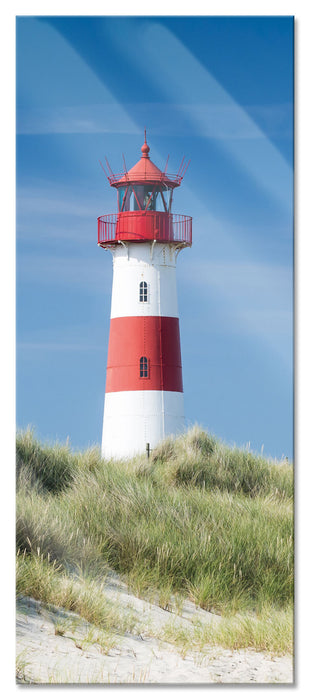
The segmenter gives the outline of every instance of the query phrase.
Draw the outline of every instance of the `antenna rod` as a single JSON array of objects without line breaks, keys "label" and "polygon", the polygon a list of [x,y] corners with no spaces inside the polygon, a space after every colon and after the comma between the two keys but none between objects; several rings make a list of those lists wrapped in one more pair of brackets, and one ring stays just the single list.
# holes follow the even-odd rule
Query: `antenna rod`
[{"label": "antenna rod", "polygon": [[179,173],[179,176],[182,177],[183,177],[183,175],[184,169],[186,164],[184,160],[184,163]]},{"label": "antenna rod", "polygon": [[166,175],[167,169],[169,158],[169,153],[168,155],[164,171],[164,175],[165,173]]},{"label": "antenna rod", "polygon": [[183,176],[186,165],[186,162],[184,160],[184,163],[180,173],[180,176],[184,177]]},{"label": "antenna rod", "polygon": [[177,174],[177,178],[180,174],[180,173],[183,163],[184,159],[184,155],[183,157]]},{"label": "antenna rod", "polygon": [[184,171],[183,171],[181,176],[182,178],[183,179],[186,172],[191,161],[189,160],[186,166]]},{"label": "antenna rod", "polygon": [[123,158],[124,166],[124,171],[127,175],[127,168],[124,154],[122,154]]},{"label": "antenna rod", "polygon": [[109,176],[108,176],[104,167],[101,161],[99,159],[99,162],[104,172],[106,177],[107,177],[108,180],[109,178]]},{"label": "antenna rod", "polygon": [[110,166],[106,156],[105,155],[105,159],[109,170],[111,176],[113,176],[113,172]]}]

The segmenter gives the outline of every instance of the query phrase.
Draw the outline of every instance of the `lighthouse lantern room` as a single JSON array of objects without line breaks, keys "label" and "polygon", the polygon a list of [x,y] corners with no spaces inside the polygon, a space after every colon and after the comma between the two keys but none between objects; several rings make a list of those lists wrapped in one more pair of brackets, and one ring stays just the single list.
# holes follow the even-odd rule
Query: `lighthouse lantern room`
[{"label": "lighthouse lantern room", "polygon": [[114,174],[108,164],[107,177],[111,186],[117,189],[118,212],[98,217],[98,246],[111,251],[113,258],[113,280],[102,441],[102,453],[104,457],[129,457],[153,448],[168,435],[176,435],[184,430],[184,419],[182,369],[176,283],[176,262],[179,251],[192,244],[192,217],[171,213],[174,190],[180,185],[188,166],[183,160],[176,175],[167,174],[168,159],[163,172],[151,161],[145,135],[141,159],[128,172],[125,165],[123,174]]}]

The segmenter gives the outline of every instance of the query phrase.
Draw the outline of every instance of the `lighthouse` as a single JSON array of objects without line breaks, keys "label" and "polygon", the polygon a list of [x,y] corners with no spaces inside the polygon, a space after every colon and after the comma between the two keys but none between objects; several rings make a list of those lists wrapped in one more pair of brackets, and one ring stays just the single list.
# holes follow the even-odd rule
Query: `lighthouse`
[{"label": "lighthouse", "polygon": [[180,434],[184,428],[183,386],[176,278],[176,263],[179,252],[192,244],[192,220],[190,216],[172,213],[172,202],[175,189],[180,186],[187,167],[183,160],[177,173],[173,175],[167,172],[168,158],[164,171],[160,170],[151,160],[145,134],[139,161],[128,172],[124,159],[124,172],[115,175],[108,164],[106,175],[110,184],[117,191],[117,213],[98,217],[98,246],[113,253],[113,279],[102,440],[102,455],[106,458],[123,458],[151,450],[167,436]]}]

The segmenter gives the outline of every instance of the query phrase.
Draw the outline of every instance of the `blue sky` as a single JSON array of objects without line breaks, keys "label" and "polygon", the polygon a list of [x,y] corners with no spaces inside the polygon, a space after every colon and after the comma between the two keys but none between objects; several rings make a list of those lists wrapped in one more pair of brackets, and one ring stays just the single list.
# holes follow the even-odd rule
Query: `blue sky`
[{"label": "blue sky", "polygon": [[17,427],[34,426],[39,438],[64,441],[68,435],[73,449],[100,442],[105,382],[112,276],[112,256],[96,246],[96,216],[116,211],[115,191],[110,188],[98,163],[106,154],[115,172],[123,168],[122,152],[129,168],[139,159],[145,125],[152,159],[161,168],[170,153],[169,170],[177,171],[183,156],[192,160],[180,190],[175,193],[174,212],[193,216],[193,246],[179,255],[177,272],[186,416],[188,426],[196,422],[231,444],[246,445],[273,457],[292,456],[293,442],[293,19],[287,17],[17,17]]}]

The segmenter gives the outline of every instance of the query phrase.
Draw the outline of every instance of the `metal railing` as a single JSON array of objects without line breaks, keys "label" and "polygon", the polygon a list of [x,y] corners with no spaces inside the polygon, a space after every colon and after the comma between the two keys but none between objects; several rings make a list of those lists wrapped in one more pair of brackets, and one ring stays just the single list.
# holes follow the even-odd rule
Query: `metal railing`
[{"label": "metal railing", "polygon": [[116,243],[119,241],[130,241],[141,242],[149,240],[156,240],[164,242],[182,243],[190,247],[192,243],[192,218],[188,216],[163,212],[149,211],[137,212],[127,211],[116,214],[105,215],[98,218],[98,244],[103,246]]}]

